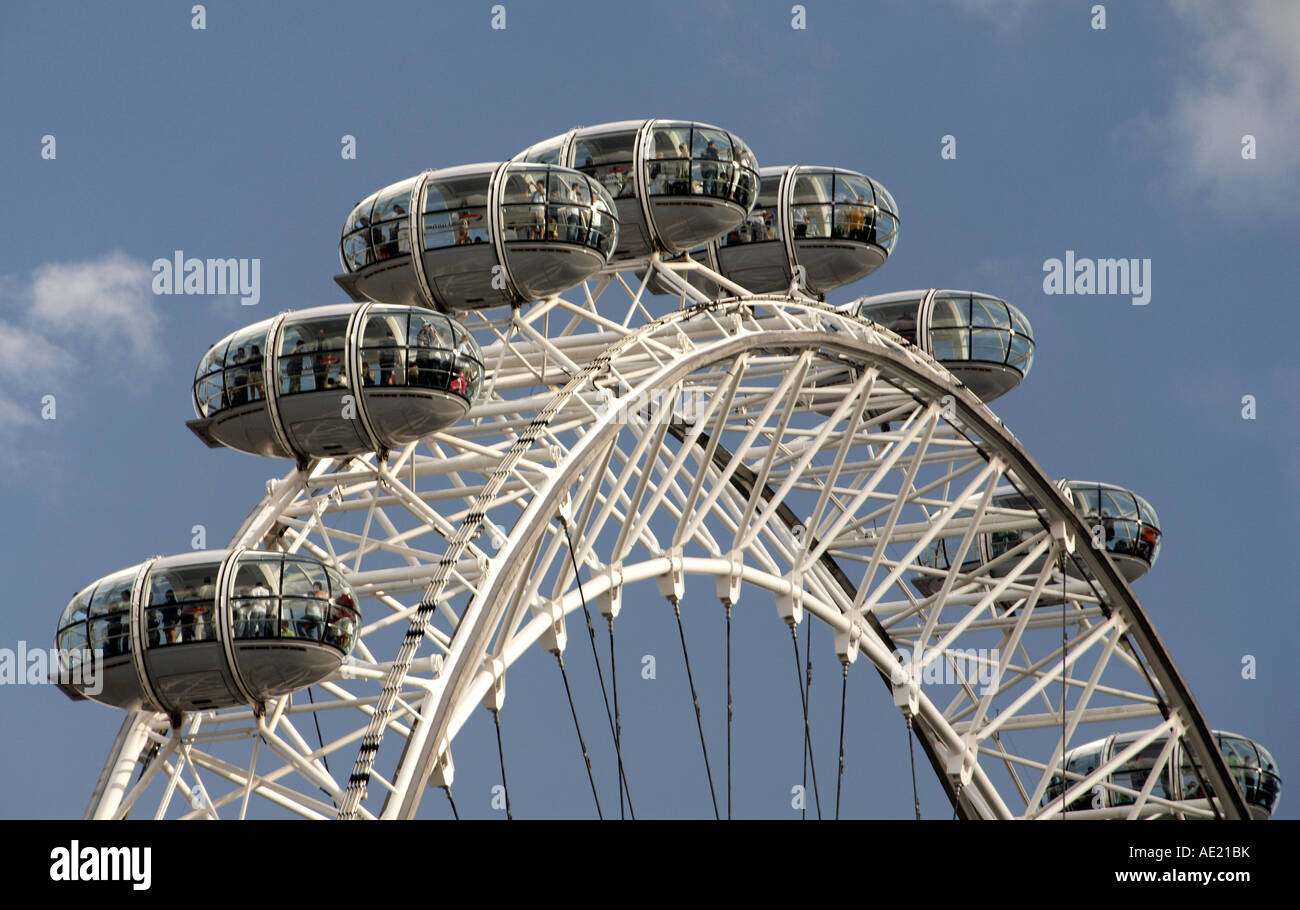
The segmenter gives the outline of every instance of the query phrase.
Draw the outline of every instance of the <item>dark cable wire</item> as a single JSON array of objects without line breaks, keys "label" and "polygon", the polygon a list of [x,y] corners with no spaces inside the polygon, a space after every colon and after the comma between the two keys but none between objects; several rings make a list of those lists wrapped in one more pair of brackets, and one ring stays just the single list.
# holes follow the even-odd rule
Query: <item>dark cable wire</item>
[{"label": "dark cable wire", "polygon": [[603,813],[600,806],[591,765],[591,761],[579,723],[562,655],[556,651],[557,662],[561,671],[568,700],[584,760],[593,796],[597,809],[599,818],[603,821]]},{"label": "dark cable wire", "polygon": [[[608,625],[611,671],[611,683],[614,699],[615,743],[620,781],[625,781],[625,777],[621,752],[621,717],[618,693],[615,650],[614,629],[614,620],[611,615],[608,619]],[[619,791],[620,807],[620,819],[625,818],[624,807],[624,786],[620,785]],[[627,812],[635,820],[629,793],[626,800]]]},{"label": "dark cable wire", "polygon": [[727,798],[728,820],[732,819],[732,738],[733,708],[731,662],[731,630],[732,604],[726,603],[726,647],[727,699]]},{"label": "dark cable wire", "polygon": [[690,664],[678,600],[674,598],[670,598],[675,614],[683,655],[688,677],[700,741],[716,820],[720,816],[702,724],[701,710]]},{"label": "dark cable wire", "polygon": [[837,821],[840,816],[840,808],[842,781],[845,764],[844,737],[845,719],[845,710],[847,691],[848,661],[846,660],[841,663],[843,664],[841,708],[839,738],[839,751],[838,770],[836,790],[835,815]]},{"label": "dark cable wire", "polygon": [[[806,753],[809,759],[808,764],[812,770],[813,787],[818,817],[822,817],[816,773],[815,759],[813,754],[808,716],[808,700],[804,689],[803,676],[799,663],[799,650],[796,627],[791,624],[792,642],[795,664],[796,678],[801,698],[804,724],[804,738]],[[806,782],[805,784],[805,814],[806,818]]]},{"label": "dark cable wire", "polygon": [[[319,743],[322,754],[322,759],[326,773],[332,777],[328,763],[328,755],[324,752],[323,739],[319,719],[319,714],[314,711],[312,712]],[[309,701],[314,707],[314,699],[310,685],[307,689]],[[337,802],[330,793],[323,788],[319,788],[329,797],[337,809]]]},{"label": "dark cable wire", "polygon": [[921,815],[917,785],[914,755],[912,720],[910,713],[905,715],[907,729],[909,749],[909,757],[911,765],[911,774],[914,802],[915,820],[920,821]]},{"label": "dark cable wire", "polygon": [[630,791],[627,787],[619,745],[619,740],[601,665],[596,647],[594,627],[582,584],[576,560],[573,543],[567,520],[562,518],[571,562],[581,599],[592,653],[598,676],[610,731],[615,745],[619,769],[620,801],[623,791],[627,791],[627,799],[630,806]]},{"label": "dark cable wire", "polygon": [[512,810],[504,761],[504,757],[498,709],[492,711],[496,733],[502,781],[502,785],[505,798],[507,815],[507,820],[513,820]]}]

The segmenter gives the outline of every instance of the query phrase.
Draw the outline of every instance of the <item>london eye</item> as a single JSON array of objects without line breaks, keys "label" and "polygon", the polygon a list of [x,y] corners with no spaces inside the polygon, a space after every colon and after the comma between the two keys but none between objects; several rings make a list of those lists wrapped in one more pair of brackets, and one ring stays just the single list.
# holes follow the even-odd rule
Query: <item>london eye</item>
[{"label": "london eye", "polygon": [[[987,291],[932,288],[829,302],[832,292],[886,268],[899,240],[900,206],[877,177],[839,166],[760,167],[752,148],[729,130],[686,120],[644,119],[572,129],[501,162],[429,169],[340,206],[339,284],[351,303],[317,302],[238,329],[196,354],[191,429],[201,442],[275,460],[282,467],[223,549],[151,558],[81,587],[57,623],[58,647],[103,651],[104,688],[65,687],[126,712],[85,810],[88,818],[391,818],[456,814],[458,739],[467,728],[492,726],[502,787],[509,807],[508,762],[526,762],[532,745],[502,741],[517,664],[553,662],[553,731],[590,788],[573,801],[573,815],[654,815],[636,796],[623,704],[641,652],[620,632],[630,611],[658,611],[681,644],[657,669],[687,679],[692,734],[674,747],[695,753],[716,816],[732,817],[732,765],[762,758],[733,750],[733,668],[758,658],[732,646],[732,623],[763,624],[784,643],[778,673],[798,696],[801,716],[788,723],[820,814],[871,814],[841,802],[846,740],[860,698],[889,704],[919,772],[938,781],[954,818],[1268,818],[1281,798],[1277,764],[1262,743],[1211,727],[1130,584],[1156,567],[1163,537],[1157,510],[1121,476],[1090,482],[1048,474],[988,406],[1028,385],[1037,348],[1028,313]],[[814,649],[836,659],[839,720],[838,757],[813,757],[811,666]],[[705,666],[726,676],[726,703],[702,701],[697,686]],[[690,646],[703,622],[727,631],[722,652]],[[573,690],[601,691],[601,710],[579,712]],[[595,680],[565,662],[575,648],[593,657]]]}]

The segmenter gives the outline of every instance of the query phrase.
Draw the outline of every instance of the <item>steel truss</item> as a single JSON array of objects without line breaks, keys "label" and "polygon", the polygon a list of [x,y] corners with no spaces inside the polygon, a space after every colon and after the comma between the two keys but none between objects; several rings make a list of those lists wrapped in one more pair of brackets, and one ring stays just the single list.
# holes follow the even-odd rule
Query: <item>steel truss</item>
[{"label": "steel truss", "polygon": [[[474,312],[466,321],[483,343],[488,374],[480,401],[463,423],[394,452],[314,462],[273,481],[230,545],[309,553],[341,569],[364,602],[366,621],[353,656],[332,680],[265,705],[190,715],[174,730],[163,716],[135,713],[125,720],[87,809],[87,817],[241,817],[264,814],[357,818],[415,816],[427,785],[452,786],[452,742],[480,704],[499,711],[510,666],[533,648],[564,652],[569,614],[588,603],[616,621],[626,586],[652,583],[674,603],[685,596],[687,576],[710,577],[723,604],[769,610],[794,627],[810,616],[830,628],[842,663],[866,657],[911,725],[960,816],[1050,818],[1096,787],[1124,793],[1132,803],[1109,814],[1247,817],[1247,811],[1193,697],[1132,592],[1058,489],[992,412],[933,359],[894,334],[800,294],[753,296],[695,261],[637,263],[643,281],[611,268],[568,299],[556,296],[500,318]],[[1064,795],[1046,797],[1064,751],[1122,728],[1142,733],[1129,748],[1085,777],[1068,775]],[[1172,804],[1154,789],[1180,739],[1220,801]],[[1108,783],[1109,772],[1163,735],[1166,744],[1139,790]],[[960,571],[979,533],[1020,531],[1020,542],[990,562]],[[995,507],[992,493],[1008,483],[1042,506],[1037,512]],[[961,541],[953,568],[937,567],[926,548],[938,538]],[[736,295],[710,300],[689,282],[699,274]],[[648,294],[650,279],[679,292],[674,309]],[[323,720],[331,735],[311,743]],[[928,578],[930,596],[911,582]]]}]

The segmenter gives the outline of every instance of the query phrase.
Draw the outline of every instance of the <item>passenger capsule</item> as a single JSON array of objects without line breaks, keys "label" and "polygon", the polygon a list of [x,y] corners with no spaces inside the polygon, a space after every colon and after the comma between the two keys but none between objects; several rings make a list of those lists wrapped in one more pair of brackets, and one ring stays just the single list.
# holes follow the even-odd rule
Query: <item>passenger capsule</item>
[{"label": "passenger capsule", "polygon": [[[1161,543],[1161,530],[1156,512],[1144,498],[1121,487],[1093,482],[1068,480],[1060,482],[1060,486],[1091,530],[1092,540],[1085,543],[1107,551],[1116,568],[1130,584],[1144,575],[1157,559]],[[995,577],[1005,576],[1020,559],[1011,552],[1042,530],[1041,524],[1021,529],[996,530],[978,534],[962,558],[961,572],[971,572],[986,563],[996,563],[988,573]],[[1037,504],[1007,485],[994,493],[984,517],[985,524],[1005,523],[1039,512]],[[918,563],[929,568],[946,571],[960,555],[961,534],[951,537],[935,538],[918,557]],[[934,593],[942,583],[942,576],[922,574],[913,579],[914,587],[928,595]],[[1080,571],[1070,562],[1066,574],[1077,579]],[[1027,568],[1030,573],[1040,571],[1043,564],[1041,560]],[[1022,598],[1022,592],[1008,597]]]},{"label": "passenger capsule", "polygon": [[[1213,731],[1213,736],[1255,819],[1266,819],[1276,811],[1280,800],[1281,783],[1278,765],[1268,750],[1256,742],[1232,733]],[[1168,734],[1162,734],[1086,791],[1076,796],[1066,807],[1069,812],[1095,811],[1098,815],[1119,815],[1124,813],[1103,811],[1135,805],[1135,794],[1114,789],[1118,787],[1140,793],[1168,740]],[[1042,798],[1042,806],[1048,806],[1084,780],[1105,763],[1118,756],[1136,742],[1140,734],[1128,733],[1115,735],[1080,746],[1067,753],[1063,782],[1059,764]],[[1151,790],[1150,797],[1177,802],[1205,801],[1207,789],[1188,751],[1179,743]],[[1152,807],[1163,814],[1171,814],[1172,809]]]},{"label": "passenger capsule", "polygon": [[724,234],[743,224],[757,201],[758,165],[748,146],[731,132],[702,123],[666,120],[623,121],[574,129],[525,149],[514,160],[540,164],[556,164],[581,170],[606,188],[616,203],[620,236],[614,254],[614,260],[639,259],[655,251],[676,254]]},{"label": "passenger capsule", "polygon": [[483,353],[474,338],[457,320],[424,308],[379,304],[341,304],[286,313],[234,332],[209,350],[199,364],[193,388],[193,402],[198,418],[186,424],[211,447],[225,446],[252,454],[305,460],[387,450],[419,439],[462,419],[477,398],[484,376]]},{"label": "passenger capsule", "polygon": [[758,201],[747,220],[710,244],[709,254],[716,271],[753,293],[781,293],[797,282],[807,292],[820,295],[863,278],[882,266],[898,243],[898,207],[892,196],[881,184],[863,174],[839,168],[804,166],[762,168]]},{"label": "passenger capsule", "polygon": [[357,205],[345,223],[339,251],[344,272],[334,279],[356,302],[375,301],[427,307],[447,311],[517,305],[561,292],[591,277],[608,263],[620,233],[614,202],[600,183],[570,169],[543,165],[506,163],[470,165],[425,172],[376,192]]},{"label": "passenger capsule", "polygon": [[1017,308],[999,298],[968,291],[938,290],[918,290],[862,298],[845,305],[842,309],[885,326],[933,356],[985,402],[994,400],[1018,385],[1031,369],[1035,348],[1030,323]]},{"label": "passenger capsule", "polygon": [[[155,558],[92,583],[77,594],[67,606],[59,622],[55,643],[81,669],[63,689],[74,698],[84,697],[119,708],[159,711],[170,714],[252,704],[318,683],[336,671],[352,648],[362,619],[355,594],[340,572],[308,556],[239,549]],[[96,651],[103,652],[99,672],[89,672],[84,662]]]}]

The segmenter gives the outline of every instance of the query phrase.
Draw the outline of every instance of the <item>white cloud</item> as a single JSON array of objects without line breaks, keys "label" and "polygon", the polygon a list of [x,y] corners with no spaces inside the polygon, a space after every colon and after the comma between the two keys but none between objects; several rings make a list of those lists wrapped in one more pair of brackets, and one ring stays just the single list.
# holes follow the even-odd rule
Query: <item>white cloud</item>
[{"label": "white cloud", "polygon": [[48,341],[41,335],[18,325],[0,320],[0,375],[4,376],[7,382],[23,384],[35,375],[47,374],[57,368],[64,360],[65,353],[60,347]]},{"label": "white cloud", "polygon": [[967,14],[979,16],[1004,29],[1013,28],[1019,24],[1028,10],[1037,3],[1037,0],[952,0],[955,6]]},{"label": "white cloud", "polygon": [[160,319],[150,285],[150,266],[117,250],[92,261],[44,264],[33,270],[30,277],[0,276],[0,297],[9,320],[0,320],[0,374],[7,394],[0,396],[0,442],[15,430],[35,423],[40,404],[39,395],[59,391],[90,363],[101,363],[126,373],[156,368],[165,357],[157,343]]},{"label": "white cloud", "polygon": [[[1246,216],[1260,209],[1294,215],[1300,200],[1300,4],[1290,0],[1245,0],[1227,5],[1218,0],[1171,0],[1171,5],[1195,35],[1194,64],[1178,78],[1169,112],[1162,122],[1170,156],[1181,181],[1221,212]],[[1242,159],[1243,135],[1256,137],[1257,159]]]},{"label": "white cloud", "polygon": [[115,250],[96,261],[43,264],[34,271],[31,287],[32,303],[29,312],[31,321],[59,331],[63,336],[76,336],[78,340],[97,339],[120,350],[123,342],[129,345],[131,354],[149,357],[157,347],[159,320],[150,284],[152,275],[149,265]]}]

